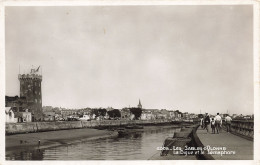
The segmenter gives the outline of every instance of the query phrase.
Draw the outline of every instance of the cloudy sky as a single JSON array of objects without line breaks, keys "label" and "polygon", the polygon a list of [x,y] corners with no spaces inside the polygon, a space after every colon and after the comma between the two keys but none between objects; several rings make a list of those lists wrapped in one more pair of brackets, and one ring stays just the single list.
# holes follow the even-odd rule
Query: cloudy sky
[{"label": "cloudy sky", "polygon": [[128,106],[137,106],[139,97],[144,108],[179,109],[184,112],[208,112],[213,114],[227,112],[249,114],[253,113],[253,36],[252,32],[253,24],[253,12],[252,6],[240,5],[216,6],[122,6],[48,7],[6,7],[6,95],[12,96],[19,95],[19,82],[17,77],[19,72],[24,73],[28,72],[28,67],[41,65],[43,77],[42,86],[42,93],[43,105],[57,106],[70,108],[93,107],[109,107],[120,108]]}]

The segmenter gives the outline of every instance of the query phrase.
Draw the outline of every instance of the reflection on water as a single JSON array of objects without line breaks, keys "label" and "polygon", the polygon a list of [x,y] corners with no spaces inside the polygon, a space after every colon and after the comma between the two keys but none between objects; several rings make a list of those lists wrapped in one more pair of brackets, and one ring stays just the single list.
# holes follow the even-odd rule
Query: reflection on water
[{"label": "reflection on water", "polygon": [[29,151],[24,151],[19,154],[6,155],[6,160],[146,160],[150,157],[157,152],[156,147],[161,147],[165,138],[172,136],[177,129],[171,128],[161,128],[156,130],[151,130],[143,132],[135,133],[120,138],[108,139],[93,140],[70,145],[64,145],[56,147],[45,149]]}]

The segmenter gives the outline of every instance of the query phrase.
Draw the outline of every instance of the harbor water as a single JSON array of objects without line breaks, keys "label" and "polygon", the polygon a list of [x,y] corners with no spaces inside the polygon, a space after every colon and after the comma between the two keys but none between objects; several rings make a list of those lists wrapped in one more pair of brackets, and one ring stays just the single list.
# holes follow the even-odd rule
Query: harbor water
[{"label": "harbor water", "polygon": [[68,145],[66,144],[59,146],[50,148],[33,150],[25,151],[18,153],[12,153],[6,156],[6,160],[146,160],[148,159],[158,152],[157,147],[161,147],[165,138],[172,137],[175,131],[179,131],[179,128],[164,128],[162,127],[155,130],[145,130],[144,132],[140,132],[132,133],[128,135],[122,137],[112,138],[93,140],[72,144]]}]

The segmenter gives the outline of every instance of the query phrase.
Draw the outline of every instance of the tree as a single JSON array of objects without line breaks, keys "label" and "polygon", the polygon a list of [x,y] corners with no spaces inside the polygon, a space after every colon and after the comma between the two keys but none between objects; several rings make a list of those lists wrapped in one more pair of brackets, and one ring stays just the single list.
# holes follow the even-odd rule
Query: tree
[{"label": "tree", "polygon": [[115,109],[107,112],[110,118],[121,117],[121,113],[120,112],[118,109]]},{"label": "tree", "polygon": [[101,109],[93,109],[93,113],[94,113],[96,117],[103,116],[105,116],[107,111],[108,110],[104,109],[100,108]]},{"label": "tree", "polygon": [[130,108],[130,111],[133,115],[134,113],[135,119],[136,120],[138,120],[140,117],[142,113],[142,109],[140,108]]}]

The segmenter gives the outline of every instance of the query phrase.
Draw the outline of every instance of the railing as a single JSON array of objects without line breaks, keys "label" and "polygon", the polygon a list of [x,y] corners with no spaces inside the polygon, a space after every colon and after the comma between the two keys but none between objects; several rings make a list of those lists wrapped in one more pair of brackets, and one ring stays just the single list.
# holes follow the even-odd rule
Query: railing
[{"label": "railing", "polygon": [[[239,135],[246,138],[250,140],[253,140],[254,138],[254,121],[252,120],[233,120],[231,123],[231,133],[238,135]],[[224,121],[224,125],[226,128],[226,124]]]}]

